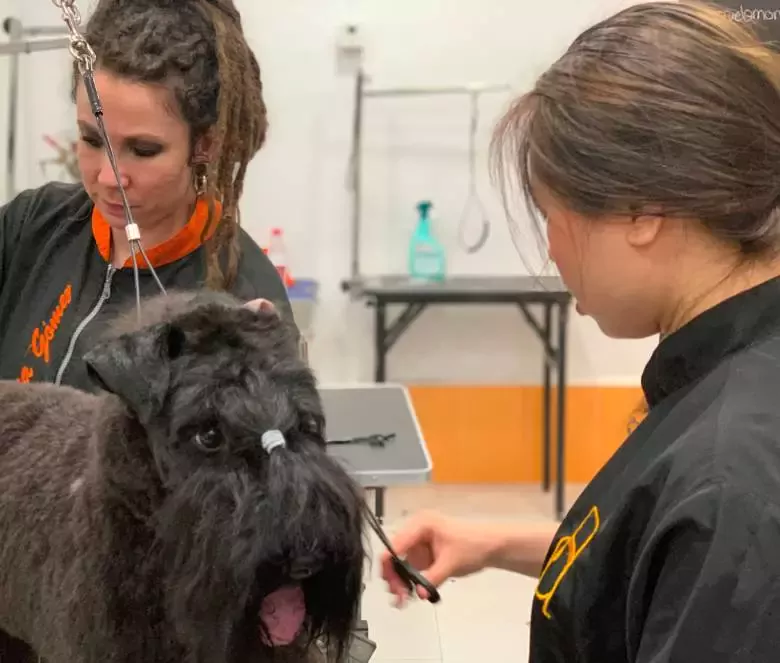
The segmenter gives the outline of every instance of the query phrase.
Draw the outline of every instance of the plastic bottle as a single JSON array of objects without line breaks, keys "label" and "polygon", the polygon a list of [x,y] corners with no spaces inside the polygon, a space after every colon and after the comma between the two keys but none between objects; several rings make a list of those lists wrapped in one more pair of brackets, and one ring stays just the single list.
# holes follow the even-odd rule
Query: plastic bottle
[{"label": "plastic bottle", "polygon": [[288,287],[292,284],[292,280],[288,266],[288,262],[285,244],[283,236],[283,232],[281,228],[276,227],[271,229],[271,237],[266,252],[269,258],[276,268],[284,284]]},{"label": "plastic bottle", "polygon": [[446,263],[444,247],[433,234],[431,226],[430,215],[432,203],[428,201],[422,201],[416,206],[419,213],[417,225],[411,239],[409,249],[409,276],[415,280],[439,282],[445,280],[446,270]]}]

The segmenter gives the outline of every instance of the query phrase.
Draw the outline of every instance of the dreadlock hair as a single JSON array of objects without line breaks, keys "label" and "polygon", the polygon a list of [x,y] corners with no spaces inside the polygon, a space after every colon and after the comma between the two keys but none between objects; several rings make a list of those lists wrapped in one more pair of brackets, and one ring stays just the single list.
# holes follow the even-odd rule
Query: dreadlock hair
[{"label": "dreadlock hair", "polygon": [[[206,286],[215,289],[229,289],[236,276],[239,258],[238,229],[240,223],[238,205],[248,164],[264,143],[268,126],[259,65],[245,38],[239,13],[232,0],[100,0],[85,28],[85,36],[97,56],[96,67],[140,83],[163,84],[173,93],[178,109],[191,129],[191,149],[208,133],[217,155],[215,162],[193,170],[193,180],[206,174],[208,183],[207,200],[221,202],[221,217],[217,218],[212,203],[205,233],[218,223],[206,245],[207,265]],[[80,77],[78,69],[74,64],[72,93],[74,100]]]}]

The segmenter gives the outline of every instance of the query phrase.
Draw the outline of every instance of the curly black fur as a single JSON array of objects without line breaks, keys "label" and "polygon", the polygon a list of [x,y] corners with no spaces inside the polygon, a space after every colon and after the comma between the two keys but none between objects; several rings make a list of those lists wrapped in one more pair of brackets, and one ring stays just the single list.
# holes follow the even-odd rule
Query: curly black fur
[{"label": "curly black fur", "polygon": [[[323,413],[314,377],[298,355],[296,332],[274,313],[251,311],[222,293],[169,295],[146,303],[144,327],[135,328],[122,321],[111,336],[85,358],[91,374],[107,393],[98,396],[52,385],[0,382],[0,629],[27,642],[49,663],[253,663],[275,660],[307,661],[315,639],[325,638],[334,657],[340,660],[357,617],[364,559],[363,502],[358,487],[325,451]],[[280,586],[298,582],[304,589],[308,618],[300,639],[281,651],[264,646],[258,614],[261,599]],[[269,455],[260,446],[260,435],[270,429],[282,430],[288,446]]]}]

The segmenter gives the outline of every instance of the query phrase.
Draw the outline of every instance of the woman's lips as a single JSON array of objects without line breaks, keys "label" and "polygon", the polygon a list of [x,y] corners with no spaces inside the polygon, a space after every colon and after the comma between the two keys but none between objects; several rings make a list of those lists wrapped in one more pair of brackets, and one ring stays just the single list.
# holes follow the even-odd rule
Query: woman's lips
[{"label": "woman's lips", "polygon": [[107,212],[112,216],[124,216],[124,206],[121,204],[105,202],[103,205]]}]

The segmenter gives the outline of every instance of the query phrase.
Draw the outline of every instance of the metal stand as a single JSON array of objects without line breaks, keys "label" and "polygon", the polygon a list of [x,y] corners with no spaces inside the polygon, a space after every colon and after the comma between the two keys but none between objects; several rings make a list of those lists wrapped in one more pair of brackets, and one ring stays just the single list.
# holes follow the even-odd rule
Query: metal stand
[{"label": "metal stand", "polygon": [[[367,75],[361,69],[356,76],[352,134],[352,146],[350,160],[350,186],[352,199],[351,212],[351,243],[350,282],[356,282],[361,278],[360,267],[361,210],[362,201],[361,188],[361,173],[364,103],[367,98],[427,96],[438,96],[449,95],[474,97],[483,93],[504,91],[510,89],[507,84],[427,87],[406,87],[379,89],[366,88]],[[375,514],[380,523],[383,522],[385,507],[385,489],[381,487],[374,487],[375,503]],[[379,307],[376,315],[384,317],[384,309]],[[382,368],[382,377],[378,382],[384,381]]]},{"label": "metal stand", "polygon": [[[377,647],[376,643],[369,638],[368,631],[368,626],[365,620],[360,619],[353,631],[346,657],[337,663],[369,663]],[[331,663],[331,657],[324,642],[318,641],[317,646],[322,657],[322,663]]]},{"label": "metal stand", "polygon": [[367,75],[361,70],[357,75],[355,81],[355,95],[353,115],[352,142],[350,161],[350,186],[352,198],[351,221],[351,257],[350,280],[354,281],[360,279],[360,248],[361,226],[361,163],[363,128],[364,102],[368,98],[412,97],[417,96],[469,96],[473,98],[484,93],[499,92],[509,90],[510,86],[506,84],[477,84],[456,86],[380,88],[366,88]]},{"label": "metal stand", "polygon": [[365,620],[361,619],[358,624],[353,633],[353,637],[350,646],[347,663],[368,663],[373,655],[377,647],[376,643],[369,638],[368,624]]},{"label": "metal stand", "polygon": [[68,34],[67,29],[59,27],[25,27],[17,18],[9,17],[3,20],[3,29],[9,37],[9,42],[0,45],[0,55],[9,55],[11,59],[9,77],[9,89],[7,99],[9,106],[6,169],[6,182],[5,195],[8,200],[16,194],[15,174],[16,166],[17,109],[20,68],[19,59],[21,55],[41,51],[67,49],[70,43],[68,38],[32,39],[26,38]]}]

